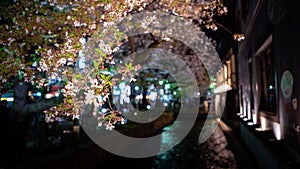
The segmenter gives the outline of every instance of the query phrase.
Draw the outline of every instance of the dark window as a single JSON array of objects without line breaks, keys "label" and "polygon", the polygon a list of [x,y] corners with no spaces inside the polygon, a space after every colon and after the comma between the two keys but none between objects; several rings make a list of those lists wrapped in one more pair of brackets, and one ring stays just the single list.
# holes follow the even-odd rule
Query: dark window
[{"label": "dark window", "polygon": [[248,15],[249,7],[249,0],[243,0],[241,1],[242,5],[242,17],[243,21],[246,21]]},{"label": "dark window", "polygon": [[273,114],[277,113],[276,112],[276,89],[275,78],[274,65],[271,45],[267,48],[267,49],[260,54],[261,67],[262,79],[261,78],[262,86],[261,102],[260,106],[261,110],[269,112]]}]

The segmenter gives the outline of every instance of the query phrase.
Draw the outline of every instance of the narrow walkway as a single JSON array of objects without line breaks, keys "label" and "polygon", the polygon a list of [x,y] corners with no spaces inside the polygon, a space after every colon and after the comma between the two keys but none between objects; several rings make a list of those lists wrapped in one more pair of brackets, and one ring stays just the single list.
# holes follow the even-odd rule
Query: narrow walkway
[{"label": "narrow walkway", "polygon": [[[203,120],[198,120],[186,138],[179,144],[167,152],[163,154],[156,157],[155,162],[152,169],[163,169],[167,168],[178,169],[231,169],[239,169],[236,161],[234,155],[231,150],[227,149],[227,141],[221,129],[218,127],[215,131],[207,141],[203,143],[199,143],[199,135],[203,126],[204,122]],[[214,118],[209,120],[215,120]]]},{"label": "narrow walkway", "polygon": [[229,144],[229,147],[235,155],[235,157],[239,167],[239,169],[257,169],[258,167],[256,163],[255,162],[254,164],[255,160],[252,156],[247,148],[243,143],[243,141],[237,133],[232,128],[222,121],[220,121],[219,125],[223,132]]}]

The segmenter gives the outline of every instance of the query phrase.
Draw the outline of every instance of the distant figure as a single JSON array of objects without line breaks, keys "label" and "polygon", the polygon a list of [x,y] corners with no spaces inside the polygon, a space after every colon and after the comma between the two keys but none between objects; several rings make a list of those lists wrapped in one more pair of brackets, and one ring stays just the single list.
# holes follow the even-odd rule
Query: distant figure
[{"label": "distant figure", "polygon": [[208,98],[207,100],[208,104],[208,108],[210,108],[211,102],[211,98]]}]

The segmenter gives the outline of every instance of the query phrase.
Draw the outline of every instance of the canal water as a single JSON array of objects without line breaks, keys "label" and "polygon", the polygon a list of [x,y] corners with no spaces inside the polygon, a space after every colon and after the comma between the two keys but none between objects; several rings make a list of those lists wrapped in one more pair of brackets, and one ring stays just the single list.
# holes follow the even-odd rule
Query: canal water
[{"label": "canal water", "polygon": [[[17,168],[44,169],[69,169],[87,169],[110,168],[152,169],[232,169],[241,169],[238,165],[236,157],[232,150],[233,147],[228,146],[227,140],[223,132],[220,127],[217,127],[208,140],[202,143],[199,139],[205,120],[212,123],[217,121],[219,119],[213,117],[206,119],[206,116],[201,115],[196,121],[193,127],[185,138],[178,144],[169,150],[155,156],[144,158],[129,158],[116,155],[109,152],[103,149],[93,142],[88,136],[83,133],[81,133],[80,139],[76,139],[75,135],[71,136],[71,134],[68,142],[63,142],[63,145],[54,147],[45,151],[30,151],[26,152],[22,162]],[[161,132],[161,145],[162,147],[168,144],[172,141],[172,131],[168,130],[168,125]],[[180,121],[175,121],[173,125],[181,125]]]},{"label": "canal water", "polygon": [[[238,166],[234,155],[228,147],[227,141],[221,129],[217,128],[215,131],[207,141],[203,143],[199,143],[199,134],[201,130],[205,120],[201,119],[197,120],[194,126],[190,132],[180,143],[169,150],[165,152],[154,157],[144,158],[140,159],[128,158],[117,156],[113,156],[111,159],[104,163],[99,162],[99,166],[118,167],[116,166],[123,167],[134,168],[138,169],[142,168],[147,169],[164,169],[168,168],[173,169],[215,169],[219,168],[238,169]],[[169,144],[164,140],[170,140],[172,136],[167,131],[162,134],[162,140],[161,144]],[[212,120],[217,120],[215,119],[209,119]]]}]

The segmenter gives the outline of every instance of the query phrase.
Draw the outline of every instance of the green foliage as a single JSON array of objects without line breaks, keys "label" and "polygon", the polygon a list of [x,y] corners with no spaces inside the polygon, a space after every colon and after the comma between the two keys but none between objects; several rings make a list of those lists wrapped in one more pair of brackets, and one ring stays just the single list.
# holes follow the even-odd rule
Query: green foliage
[{"label": "green foliage", "polygon": [[103,58],[107,57],[107,54],[100,49],[101,48],[96,48],[95,50],[98,56],[103,57]]},{"label": "green foliage", "polygon": [[82,79],[82,78],[81,74],[73,74],[73,77],[78,80]]},{"label": "green foliage", "polygon": [[126,68],[127,68],[131,71],[135,70],[134,69],[134,67],[132,63],[133,62],[131,62],[127,64],[125,63]]},{"label": "green foliage", "polygon": [[96,60],[93,60],[94,67],[98,70],[99,64]]},{"label": "green foliage", "polygon": [[109,4],[111,1],[112,0],[100,0],[105,4]]}]

